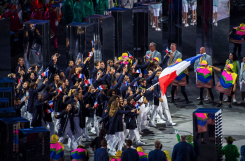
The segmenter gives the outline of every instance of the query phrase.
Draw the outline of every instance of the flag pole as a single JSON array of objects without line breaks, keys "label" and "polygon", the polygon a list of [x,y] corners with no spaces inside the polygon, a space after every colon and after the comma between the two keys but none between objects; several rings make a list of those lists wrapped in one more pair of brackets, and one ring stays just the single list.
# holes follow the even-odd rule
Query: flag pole
[{"label": "flag pole", "polygon": [[153,87],[159,84],[159,82],[153,85],[147,89],[145,90],[147,91],[151,89]]}]

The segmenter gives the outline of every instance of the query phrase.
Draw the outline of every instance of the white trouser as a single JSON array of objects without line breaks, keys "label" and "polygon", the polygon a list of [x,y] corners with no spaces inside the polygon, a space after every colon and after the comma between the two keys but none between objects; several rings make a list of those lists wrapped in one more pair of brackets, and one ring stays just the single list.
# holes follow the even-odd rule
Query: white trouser
[{"label": "white trouser", "polygon": [[74,125],[75,135],[74,136],[76,141],[78,141],[78,138],[81,137],[79,140],[82,140],[83,136],[83,134],[84,130],[80,127],[80,121],[79,117],[74,117],[73,119]]},{"label": "white trouser", "polygon": [[115,137],[115,135],[111,134],[107,134],[105,138],[107,141],[109,147],[111,147],[112,144]]},{"label": "white trouser", "polygon": [[136,129],[133,130],[129,129],[129,135],[128,139],[133,141],[136,137],[136,142],[141,140],[140,139],[140,138],[138,130]]},{"label": "white trouser", "polygon": [[72,130],[70,124],[67,124],[66,128],[62,136],[60,137],[58,142],[63,143],[66,138],[67,134],[68,136],[71,140],[70,145],[68,145],[72,151],[73,150],[76,149],[78,145],[77,144],[75,141],[75,138],[72,132]]},{"label": "white trouser", "polygon": [[98,119],[96,115],[96,111],[95,109],[94,118],[94,125],[95,131],[97,135],[98,137],[99,135],[99,126]]},{"label": "white trouser", "polygon": [[[56,119],[55,131],[57,131],[57,133],[61,125],[60,120],[61,119]],[[61,114],[59,113],[61,112],[56,112],[57,115]]]},{"label": "white trouser", "polygon": [[31,124],[32,120],[33,117],[31,113],[27,112],[27,116],[29,121],[30,121]]},{"label": "white trouser", "polygon": [[138,122],[138,131],[141,131],[141,127],[142,125],[146,126],[147,119],[146,114],[146,110],[144,102],[140,107],[139,105],[140,110],[140,114],[137,116]]},{"label": "white trouser", "polygon": [[124,132],[122,131],[120,132],[115,132],[115,137],[111,145],[111,150],[116,151],[115,148],[118,143],[118,150],[121,151],[122,151],[122,147],[125,140]]},{"label": "white trouser", "polygon": [[153,101],[149,101],[146,106],[146,110],[145,113],[146,111],[146,116],[147,116],[149,112],[154,106]]},{"label": "white trouser", "polygon": [[129,131],[130,130],[126,129],[126,123],[124,122],[124,118],[123,121],[123,126],[125,139],[129,133]]},{"label": "white trouser", "polygon": [[163,96],[161,91],[161,97],[163,100],[163,102],[159,102],[160,109],[162,107],[164,113],[165,119],[166,117],[166,122],[167,124],[171,124],[172,122],[171,114],[170,113],[167,100],[166,95]]},{"label": "white trouser", "polygon": [[[86,137],[90,136],[88,134],[88,129],[89,125],[93,122],[94,123],[94,127],[97,134],[99,133],[98,121],[96,115],[94,118],[88,117],[85,127],[85,133],[84,133]],[[94,119],[95,117],[96,119],[97,120]]]},{"label": "white trouser", "polygon": [[50,135],[51,137],[54,133],[54,124],[55,123],[46,121],[46,125],[45,122],[42,118],[42,127],[43,127],[48,130],[47,125],[49,125]]}]

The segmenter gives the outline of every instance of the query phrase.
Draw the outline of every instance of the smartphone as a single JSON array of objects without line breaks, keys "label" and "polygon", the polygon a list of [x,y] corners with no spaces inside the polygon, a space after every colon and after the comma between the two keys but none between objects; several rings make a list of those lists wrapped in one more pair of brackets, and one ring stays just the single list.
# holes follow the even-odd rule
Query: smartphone
[{"label": "smartphone", "polygon": [[55,55],[58,57],[62,55],[60,54]]},{"label": "smartphone", "polygon": [[31,70],[35,70],[36,68],[37,67],[32,67]]}]

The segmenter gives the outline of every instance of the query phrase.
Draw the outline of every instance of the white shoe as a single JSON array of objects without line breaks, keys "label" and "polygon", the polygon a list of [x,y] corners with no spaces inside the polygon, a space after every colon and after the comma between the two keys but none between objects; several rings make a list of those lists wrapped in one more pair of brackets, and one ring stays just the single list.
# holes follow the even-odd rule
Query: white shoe
[{"label": "white shoe", "polygon": [[236,99],[233,99],[233,103],[236,103],[237,102]]},{"label": "white shoe", "polygon": [[171,124],[166,124],[166,127],[171,127],[176,125],[176,123],[169,123]]},{"label": "white shoe", "polygon": [[216,23],[214,23],[214,26],[218,26],[218,24]]},{"label": "white shoe", "polygon": [[166,122],[166,121],[159,119],[158,121],[157,119],[157,124],[167,123]]},{"label": "white shoe", "polygon": [[142,131],[144,129],[150,129],[150,127],[146,126],[141,126]]},{"label": "white shoe", "polygon": [[178,96],[174,96],[174,100],[180,99],[178,97]]},{"label": "white shoe", "polygon": [[185,20],[183,20],[182,23],[185,24]]},{"label": "white shoe", "polygon": [[191,18],[191,15],[189,15],[188,18]]},{"label": "white shoe", "polygon": [[112,150],[110,150],[109,153],[110,154],[113,156],[116,156],[116,151]]},{"label": "white shoe", "polygon": [[213,23],[215,23],[215,19],[213,19]]},{"label": "white shoe", "polygon": [[160,117],[158,113],[155,118],[158,120],[159,118],[160,120]]},{"label": "white shoe", "polygon": [[156,125],[150,122],[148,125],[148,126],[152,127],[156,127]]},{"label": "white shoe", "polygon": [[227,97],[224,101],[224,102],[228,102],[228,98]]},{"label": "white shoe", "polygon": [[190,23],[190,25],[194,26],[194,23]]},{"label": "white shoe", "polygon": [[197,100],[200,100],[200,97],[198,97]]},{"label": "white shoe", "polygon": [[167,98],[171,98],[171,95],[168,95]]},{"label": "white shoe", "polygon": [[145,143],[139,140],[139,141],[136,142],[136,145],[141,146],[141,145],[145,145]]},{"label": "white shoe", "polygon": [[97,134],[95,130],[95,128],[92,128],[90,132],[94,134]]},{"label": "white shoe", "polygon": [[206,101],[210,100],[210,98],[206,96],[204,100]]},{"label": "white shoe", "polygon": [[183,25],[186,27],[187,27],[190,25],[188,24]]},{"label": "white shoe", "polygon": [[152,24],[152,28],[155,28],[157,26],[153,25]]},{"label": "white shoe", "polygon": [[154,29],[157,31],[161,31],[161,29],[159,28]]},{"label": "white shoe", "polygon": [[132,149],[137,149],[133,146],[131,146]]},{"label": "white shoe", "polygon": [[194,20],[193,23],[196,23],[196,20]]}]

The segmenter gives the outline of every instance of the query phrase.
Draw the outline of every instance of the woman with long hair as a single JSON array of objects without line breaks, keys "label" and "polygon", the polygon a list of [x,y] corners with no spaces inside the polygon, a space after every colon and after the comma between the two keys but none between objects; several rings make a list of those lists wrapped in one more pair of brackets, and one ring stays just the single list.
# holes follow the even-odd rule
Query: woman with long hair
[{"label": "woman with long hair", "polygon": [[111,134],[115,134],[115,138],[111,144],[111,148],[109,153],[112,155],[115,155],[116,153],[115,148],[118,143],[118,150],[122,151],[122,147],[125,139],[124,135],[123,122],[122,120],[123,114],[129,114],[130,112],[133,113],[137,110],[135,109],[125,111],[119,108],[119,102],[115,100],[114,100],[111,105],[109,113],[107,116],[108,118],[109,116],[109,129],[108,133]]}]

